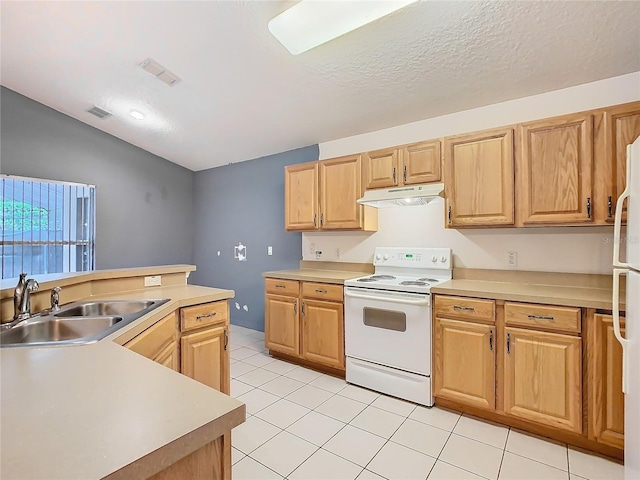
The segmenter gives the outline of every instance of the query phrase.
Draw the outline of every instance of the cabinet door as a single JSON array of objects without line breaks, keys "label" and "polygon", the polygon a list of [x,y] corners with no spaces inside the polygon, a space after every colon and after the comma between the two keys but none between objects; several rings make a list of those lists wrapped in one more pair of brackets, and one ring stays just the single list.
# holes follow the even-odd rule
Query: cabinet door
[{"label": "cabinet door", "polygon": [[273,295],[266,295],[265,306],[265,344],[268,349],[295,356],[300,355],[299,342],[300,332],[299,328],[298,297],[292,297]]},{"label": "cabinet door", "polygon": [[[607,220],[612,222],[614,217],[617,199],[626,187],[626,168],[627,146],[635,141],[640,135],[640,101],[604,110],[604,145],[603,158],[597,159],[606,163],[608,171],[597,181],[606,181],[607,203],[611,197],[611,210],[607,207]],[[626,207],[622,218],[626,218]]]},{"label": "cabinet door", "polygon": [[175,341],[171,343],[152,360],[163,365],[175,371],[180,371],[180,360],[178,350],[178,345]]},{"label": "cabinet door", "polygon": [[592,206],[593,174],[593,118],[591,114],[578,114],[523,124],[519,126],[519,146],[517,158],[517,187],[518,225],[589,223],[593,221]]},{"label": "cabinet door", "polygon": [[318,163],[316,162],[302,164],[285,167],[285,230],[290,231],[316,230],[318,225]]},{"label": "cabinet door", "polygon": [[302,346],[302,355],[305,359],[319,363],[342,369],[344,368],[344,336],[343,303],[338,303],[303,299],[301,312],[303,325]]},{"label": "cabinet door", "polygon": [[504,368],[504,409],[507,414],[575,433],[581,433],[582,429],[581,341],[579,337],[514,328],[505,328],[506,342]]},{"label": "cabinet door", "polygon": [[228,335],[225,326],[215,328],[211,328],[195,333],[184,335],[181,339],[181,353],[182,373],[187,376],[229,395],[229,357],[227,348],[228,342]]},{"label": "cabinet door", "polygon": [[361,166],[361,155],[353,155],[319,162],[320,188],[320,228],[325,230],[354,229],[362,228],[363,207],[357,204],[356,200],[360,198],[362,193]]},{"label": "cabinet door", "polygon": [[169,344],[175,344],[178,330],[176,312],[172,313],[159,321],[135,337],[123,346],[149,359],[155,360],[157,356],[164,352]]},{"label": "cabinet door", "polygon": [[[589,366],[589,383],[590,395],[589,399],[590,413],[590,435],[601,442],[621,449],[624,448],[624,395],[622,391],[622,347],[614,336],[612,316],[608,315],[595,314],[593,319],[591,333],[592,337],[589,347],[594,350],[588,354],[591,362]],[[621,331],[624,336],[624,318],[621,318]]]},{"label": "cabinet door", "polygon": [[441,149],[440,140],[425,142],[404,146],[401,152],[402,168],[402,177],[404,185],[427,183],[440,181],[441,177]]},{"label": "cabinet door", "polygon": [[395,148],[381,150],[368,152],[363,155],[363,166],[365,174],[365,189],[387,188],[399,185],[399,151]]},{"label": "cabinet door", "polygon": [[449,227],[507,225],[514,225],[514,171],[513,128],[503,129],[445,138],[444,144],[445,187],[447,202],[446,222]]},{"label": "cabinet door", "polygon": [[436,318],[435,325],[434,358],[434,396],[446,398],[472,406],[487,409],[495,409],[495,326],[438,318]]}]

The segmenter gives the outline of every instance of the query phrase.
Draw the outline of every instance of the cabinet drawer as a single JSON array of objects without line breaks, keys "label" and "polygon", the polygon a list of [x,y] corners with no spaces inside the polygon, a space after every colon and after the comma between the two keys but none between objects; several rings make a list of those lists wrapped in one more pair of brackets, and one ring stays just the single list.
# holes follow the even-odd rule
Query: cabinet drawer
[{"label": "cabinet drawer", "polygon": [[177,335],[177,324],[175,311],[135,337],[123,346],[147,358],[153,359],[163,351],[166,346],[176,341]]},{"label": "cabinet drawer", "polygon": [[581,309],[555,306],[548,306],[532,304],[524,304],[507,302],[505,305],[505,320],[507,325],[531,327],[547,330],[574,333],[580,333],[581,327]]},{"label": "cabinet drawer", "polygon": [[209,325],[225,322],[228,318],[228,304],[225,300],[218,302],[214,302],[187,307],[181,309],[181,331],[185,331]]},{"label": "cabinet drawer", "polygon": [[279,279],[267,278],[265,281],[266,289],[266,293],[270,293],[279,295],[294,296],[299,296],[299,282],[292,280],[283,280]]},{"label": "cabinet drawer", "polygon": [[343,285],[318,283],[304,282],[302,285],[302,296],[305,298],[315,298],[339,302],[343,301]]},{"label": "cabinet drawer", "polygon": [[461,297],[442,296],[438,295],[435,299],[435,304],[434,309],[436,317],[468,320],[485,323],[494,323],[495,319],[495,302],[492,300],[486,300]]}]

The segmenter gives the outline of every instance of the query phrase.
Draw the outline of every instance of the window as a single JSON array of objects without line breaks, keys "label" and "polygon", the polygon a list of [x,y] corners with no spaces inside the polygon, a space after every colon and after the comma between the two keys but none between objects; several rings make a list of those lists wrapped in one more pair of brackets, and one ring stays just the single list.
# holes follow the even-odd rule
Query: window
[{"label": "window", "polygon": [[2,216],[0,224],[0,250],[2,257],[1,267],[2,279],[18,277],[21,272],[26,272],[30,275],[94,270],[95,266],[95,186],[65,182],[59,182],[21,177],[0,175],[0,203],[2,207]]}]

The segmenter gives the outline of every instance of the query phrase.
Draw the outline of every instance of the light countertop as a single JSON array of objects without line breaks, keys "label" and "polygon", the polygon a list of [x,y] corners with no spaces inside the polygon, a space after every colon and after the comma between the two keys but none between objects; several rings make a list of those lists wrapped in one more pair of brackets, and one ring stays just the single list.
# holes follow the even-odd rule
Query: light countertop
[{"label": "light countertop", "polygon": [[263,272],[263,277],[268,278],[287,279],[292,280],[318,282],[336,284],[343,284],[347,280],[360,277],[367,275],[366,273],[355,271],[344,271],[324,269],[319,269],[302,268],[297,269]]},{"label": "light countertop", "polygon": [[128,350],[119,345],[181,306],[233,298],[234,291],[187,285],[159,287],[91,298],[172,298],[167,303],[95,344],[61,346],[0,348],[2,429],[0,440],[2,447],[0,466],[3,478],[51,479],[100,478],[112,475],[122,478],[144,478],[203,446],[245,420],[245,408],[243,403]]}]

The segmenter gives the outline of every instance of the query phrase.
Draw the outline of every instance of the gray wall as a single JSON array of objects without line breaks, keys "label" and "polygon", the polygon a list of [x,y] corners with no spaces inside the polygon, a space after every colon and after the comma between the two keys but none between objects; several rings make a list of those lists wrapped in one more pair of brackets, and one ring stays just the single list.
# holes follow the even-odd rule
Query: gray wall
[{"label": "gray wall", "polygon": [[96,264],[99,269],[185,263],[193,263],[193,194],[194,172],[177,165],[105,133],[3,87],[1,91],[1,173],[57,180],[97,184]]},{"label": "gray wall", "polygon": [[[319,152],[318,145],[299,149],[253,160],[197,172],[195,178],[195,241],[194,258],[198,269],[190,276],[190,283],[233,289],[237,297],[231,301],[231,323],[259,330],[264,330],[264,281],[261,275],[263,271],[293,268],[297,268],[302,257],[300,233],[284,232],[284,166],[317,160]],[[247,246],[247,261],[241,262],[234,258],[234,246],[240,243]],[[267,256],[267,248],[270,244],[273,248],[273,256]],[[240,310],[236,309],[235,302],[241,306]],[[246,304],[248,311],[242,309]]]}]

